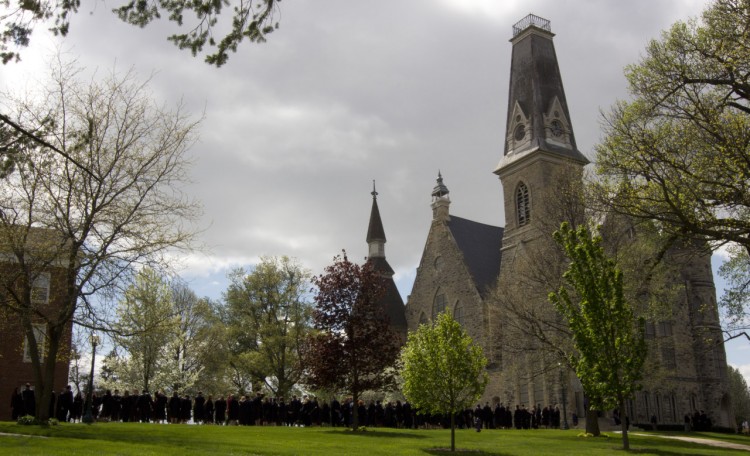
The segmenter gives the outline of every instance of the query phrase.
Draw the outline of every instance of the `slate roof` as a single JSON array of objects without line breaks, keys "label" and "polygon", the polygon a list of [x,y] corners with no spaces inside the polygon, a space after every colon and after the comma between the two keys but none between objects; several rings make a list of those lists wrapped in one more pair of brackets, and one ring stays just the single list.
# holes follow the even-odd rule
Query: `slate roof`
[{"label": "slate roof", "polygon": [[492,289],[499,275],[501,258],[501,248],[504,229],[502,228],[473,221],[451,215],[450,219],[447,224],[456,242],[459,249],[462,253],[467,267],[481,296],[486,297]]},{"label": "slate roof", "polygon": [[[548,30],[540,29],[532,25],[527,28],[536,29],[536,33],[517,33],[513,39],[509,96],[508,101],[508,115],[506,131],[510,128],[513,121],[510,115],[513,111],[516,101],[531,122],[532,138],[531,143],[522,150],[540,148],[583,163],[589,163],[588,159],[577,149],[574,132],[571,125],[569,133],[572,149],[561,147],[546,140],[544,129],[543,113],[547,112],[556,96],[568,121],[571,121],[552,37],[555,36]],[[506,140],[504,156],[508,154],[508,144]]]},{"label": "slate roof", "polygon": [[372,207],[369,224],[367,233],[366,242],[369,243],[374,240],[379,240],[386,241],[386,239],[382,222],[377,203],[376,194],[374,191]]}]

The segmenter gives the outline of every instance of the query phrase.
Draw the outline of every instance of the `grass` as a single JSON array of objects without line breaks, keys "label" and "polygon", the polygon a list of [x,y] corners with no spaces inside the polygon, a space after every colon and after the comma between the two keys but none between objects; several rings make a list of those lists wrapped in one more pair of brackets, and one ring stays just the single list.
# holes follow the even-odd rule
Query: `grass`
[{"label": "grass", "polygon": [[[135,423],[99,423],[91,425],[65,423],[51,427],[22,426],[7,422],[0,422],[0,433],[23,434],[25,436],[0,436],[0,454],[5,455],[160,455],[296,455],[325,456],[344,455],[389,456],[412,455],[449,455],[450,430],[415,430],[371,429],[357,433],[338,428],[232,427],[145,424]],[[477,433],[472,430],[456,430],[456,454],[476,456],[535,455],[597,455],[626,454],[621,448],[621,437],[617,434],[610,434],[605,437],[580,437],[580,430],[487,430]],[[641,455],[675,456],[680,455],[747,455],[746,451],[726,449],[658,437],[656,433],[631,436],[631,453]],[[690,436],[723,440],[750,445],[750,438],[706,433],[691,433]],[[682,433],[662,433],[672,435],[685,435]]]}]

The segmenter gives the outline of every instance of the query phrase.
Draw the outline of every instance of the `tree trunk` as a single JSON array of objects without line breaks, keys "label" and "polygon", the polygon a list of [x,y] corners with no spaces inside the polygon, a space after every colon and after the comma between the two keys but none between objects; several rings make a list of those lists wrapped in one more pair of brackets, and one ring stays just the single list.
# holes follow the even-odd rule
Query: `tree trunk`
[{"label": "tree trunk", "polygon": [[353,407],[352,414],[352,430],[357,431],[359,425],[358,408],[358,392],[353,390],[352,399],[352,403]]},{"label": "tree trunk", "polygon": [[590,410],[590,409],[586,411],[586,433],[591,434],[594,436],[599,436],[600,432],[598,420],[598,412],[595,410]]},{"label": "tree trunk", "polygon": [[451,452],[455,452],[455,413],[451,413],[450,423],[451,427]]},{"label": "tree trunk", "polygon": [[624,450],[630,450],[629,444],[628,431],[629,418],[626,411],[625,406],[625,402],[624,398],[620,397],[618,401],[619,405],[619,409],[621,414],[621,421],[622,441]]},{"label": "tree trunk", "polygon": [[40,360],[42,364],[40,370],[42,375],[36,378],[37,384],[35,387],[36,405],[35,416],[38,422],[43,423],[47,423],[50,417],[50,404],[54,385],[55,371],[55,364],[59,349],[61,332],[49,327],[46,341],[47,351],[43,359]]}]

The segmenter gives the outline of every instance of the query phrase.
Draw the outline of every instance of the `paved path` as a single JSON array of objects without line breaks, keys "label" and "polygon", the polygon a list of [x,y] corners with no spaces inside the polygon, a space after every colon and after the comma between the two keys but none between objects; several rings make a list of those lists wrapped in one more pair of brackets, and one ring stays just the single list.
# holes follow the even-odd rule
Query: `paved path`
[{"label": "paved path", "polygon": [[722,448],[739,450],[750,451],[750,445],[747,445],[717,440],[703,438],[683,436],[674,436],[654,434],[630,433],[632,435],[655,437],[659,437],[667,439],[671,439],[700,444]]},{"label": "paved path", "polygon": [[0,436],[20,437],[30,437],[45,438],[49,438],[45,436],[32,435],[20,434],[4,433],[0,433]]}]

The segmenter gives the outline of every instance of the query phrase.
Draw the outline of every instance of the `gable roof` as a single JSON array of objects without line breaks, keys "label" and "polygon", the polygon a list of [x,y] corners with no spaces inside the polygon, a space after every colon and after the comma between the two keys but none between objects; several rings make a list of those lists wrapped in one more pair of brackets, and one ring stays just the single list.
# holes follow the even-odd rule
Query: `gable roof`
[{"label": "gable roof", "polygon": [[481,296],[486,297],[491,290],[499,275],[501,256],[500,250],[502,246],[503,228],[477,222],[451,215],[450,219],[447,224],[459,249],[462,253],[467,267]]}]

